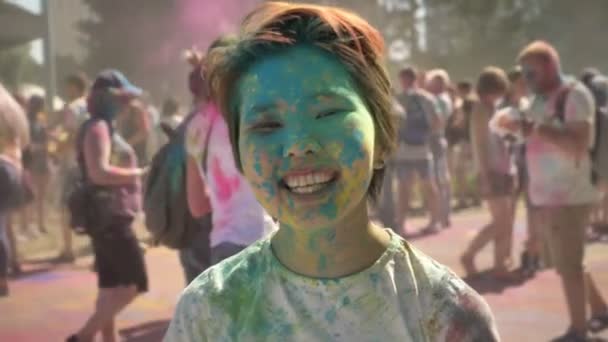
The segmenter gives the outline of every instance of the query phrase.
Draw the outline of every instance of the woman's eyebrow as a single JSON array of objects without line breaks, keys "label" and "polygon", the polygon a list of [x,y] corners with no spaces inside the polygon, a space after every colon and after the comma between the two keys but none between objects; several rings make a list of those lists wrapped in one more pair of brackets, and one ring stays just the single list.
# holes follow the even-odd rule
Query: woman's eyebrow
[{"label": "woman's eyebrow", "polygon": [[267,113],[272,111],[276,109],[278,104],[274,103],[262,103],[260,104],[256,104],[250,107],[249,111],[255,113]]},{"label": "woman's eyebrow", "polygon": [[325,98],[341,100],[348,100],[348,97],[341,93],[333,90],[326,90],[322,91],[316,92],[315,93],[305,96],[306,99],[312,99]]}]

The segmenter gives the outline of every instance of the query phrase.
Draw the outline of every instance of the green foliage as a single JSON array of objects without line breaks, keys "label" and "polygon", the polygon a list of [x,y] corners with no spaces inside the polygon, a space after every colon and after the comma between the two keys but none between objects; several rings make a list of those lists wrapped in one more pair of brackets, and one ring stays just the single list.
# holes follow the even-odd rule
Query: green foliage
[{"label": "green foliage", "polygon": [[0,51],[0,82],[2,83],[10,89],[15,89],[23,83],[36,83],[41,84],[42,80],[42,67],[34,61],[30,54],[30,45],[28,44]]},{"label": "green foliage", "polygon": [[409,48],[410,54],[407,63],[423,68],[441,67],[447,69],[454,78],[474,78],[485,65],[495,65],[505,68],[513,67],[518,51],[527,43],[536,39],[546,40],[555,45],[562,57],[562,63],[566,72],[576,74],[585,66],[595,66],[608,73],[608,43],[603,34],[608,28],[608,0],[588,0],[576,2],[566,0],[358,0],[316,1],[316,2],[336,4],[353,10],[363,15],[382,31],[389,45],[397,39],[404,39]]}]

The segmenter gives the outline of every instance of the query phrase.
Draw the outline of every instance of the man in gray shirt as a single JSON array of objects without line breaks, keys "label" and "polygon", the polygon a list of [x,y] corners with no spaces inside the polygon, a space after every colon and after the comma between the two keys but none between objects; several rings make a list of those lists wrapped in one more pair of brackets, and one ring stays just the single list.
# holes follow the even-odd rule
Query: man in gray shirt
[{"label": "man in gray shirt", "polygon": [[439,215],[438,190],[433,174],[433,161],[430,144],[432,135],[439,129],[439,119],[435,102],[430,94],[417,86],[416,78],[417,72],[412,68],[405,68],[398,73],[403,91],[396,97],[403,110],[399,126],[398,145],[395,161],[395,171],[399,180],[399,196],[396,221],[397,225],[396,229],[404,233],[407,231],[405,224],[415,175],[420,178],[424,194],[427,200],[430,213],[430,223],[424,230],[430,232],[435,231],[438,227]]}]

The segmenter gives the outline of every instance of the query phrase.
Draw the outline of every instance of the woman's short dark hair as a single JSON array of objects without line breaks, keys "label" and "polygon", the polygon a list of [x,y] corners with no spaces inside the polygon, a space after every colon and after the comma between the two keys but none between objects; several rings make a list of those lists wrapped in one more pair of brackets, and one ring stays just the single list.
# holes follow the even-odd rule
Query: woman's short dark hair
[{"label": "woman's short dark hair", "polygon": [[[329,52],[337,58],[346,69],[372,116],[376,133],[376,144],[381,158],[387,158],[394,148],[396,137],[396,125],[392,116],[392,102],[390,82],[384,63],[384,42],[381,34],[366,21],[356,14],[340,8],[305,4],[297,4],[282,2],[265,2],[247,16],[241,26],[241,35],[235,43],[225,47],[214,49],[209,56],[209,77],[214,99],[225,117],[228,127],[237,165],[241,169],[239,149],[239,119],[238,104],[234,97],[236,84],[249,67],[260,59],[297,44],[308,44]],[[372,200],[376,198],[381,188],[384,169],[374,170],[368,193]]]}]

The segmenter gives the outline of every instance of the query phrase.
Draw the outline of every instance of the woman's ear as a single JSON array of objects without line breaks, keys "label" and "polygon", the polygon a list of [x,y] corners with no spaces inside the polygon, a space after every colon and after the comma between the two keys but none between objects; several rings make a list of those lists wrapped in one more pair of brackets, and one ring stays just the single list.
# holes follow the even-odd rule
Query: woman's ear
[{"label": "woman's ear", "polygon": [[386,163],[386,153],[384,148],[380,146],[377,142],[374,150],[374,154],[373,169],[375,170],[379,170],[384,168]]}]

